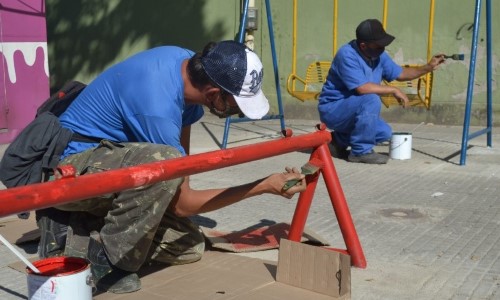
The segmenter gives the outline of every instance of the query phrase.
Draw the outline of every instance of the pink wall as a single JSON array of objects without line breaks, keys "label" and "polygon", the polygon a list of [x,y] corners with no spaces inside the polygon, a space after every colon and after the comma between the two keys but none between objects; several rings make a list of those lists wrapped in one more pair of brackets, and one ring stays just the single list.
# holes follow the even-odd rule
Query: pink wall
[{"label": "pink wall", "polygon": [[13,140],[26,125],[34,118],[37,108],[49,95],[49,87],[45,7],[45,0],[0,0],[0,50],[1,54],[0,69],[0,144],[8,143]]}]

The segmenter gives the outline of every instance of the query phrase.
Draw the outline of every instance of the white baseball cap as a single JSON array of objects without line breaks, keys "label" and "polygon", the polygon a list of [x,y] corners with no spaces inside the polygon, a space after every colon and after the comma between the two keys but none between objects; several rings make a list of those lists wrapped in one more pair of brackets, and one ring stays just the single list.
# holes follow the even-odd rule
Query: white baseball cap
[{"label": "white baseball cap", "polygon": [[269,109],[269,103],[262,91],[263,69],[262,63],[257,55],[246,46],[235,41],[220,41],[201,58],[201,62],[208,76],[218,85],[223,89],[233,95],[236,102],[243,113],[250,119],[260,119],[268,113]]}]

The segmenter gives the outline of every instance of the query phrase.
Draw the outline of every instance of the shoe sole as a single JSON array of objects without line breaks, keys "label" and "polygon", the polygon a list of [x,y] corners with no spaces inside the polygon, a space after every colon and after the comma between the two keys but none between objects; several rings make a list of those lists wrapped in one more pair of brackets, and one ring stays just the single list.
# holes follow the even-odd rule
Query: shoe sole
[{"label": "shoe sole", "polygon": [[387,164],[388,160],[383,160],[379,161],[375,160],[371,161],[365,160],[364,159],[359,157],[355,157],[349,156],[347,160],[350,162],[357,163],[374,164]]}]

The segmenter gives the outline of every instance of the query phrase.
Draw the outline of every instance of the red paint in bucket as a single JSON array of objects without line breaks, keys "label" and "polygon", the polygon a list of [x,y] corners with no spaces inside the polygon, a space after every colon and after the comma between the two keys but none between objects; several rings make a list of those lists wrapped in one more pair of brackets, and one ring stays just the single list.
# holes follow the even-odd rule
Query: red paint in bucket
[{"label": "red paint in bucket", "polygon": [[90,267],[90,263],[86,260],[82,258],[61,256],[61,257],[46,258],[32,263],[41,273],[36,273],[26,267],[28,288],[28,300],[64,300],[68,299],[77,300],[91,300],[93,283]]},{"label": "red paint in bucket", "polygon": [[81,258],[71,257],[53,257],[34,262],[33,265],[42,273],[34,273],[31,269],[27,268],[28,274],[34,274],[42,276],[65,276],[75,274],[81,272],[87,268],[89,263],[85,260]]}]

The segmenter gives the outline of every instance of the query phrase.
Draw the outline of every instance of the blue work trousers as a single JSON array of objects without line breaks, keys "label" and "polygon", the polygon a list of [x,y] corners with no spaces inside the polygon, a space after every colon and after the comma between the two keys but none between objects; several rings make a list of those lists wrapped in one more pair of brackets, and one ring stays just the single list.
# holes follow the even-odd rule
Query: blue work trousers
[{"label": "blue work trousers", "polygon": [[329,129],[334,130],[334,137],[338,145],[346,148],[351,146],[351,154],[357,156],[370,153],[376,144],[389,140],[392,134],[392,128],[380,117],[381,103],[380,97],[375,94],[366,94],[364,95],[357,95],[351,96],[345,99],[321,104],[318,107],[321,122],[325,123]]}]

